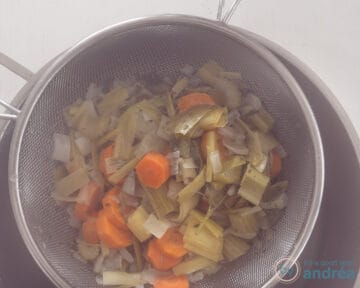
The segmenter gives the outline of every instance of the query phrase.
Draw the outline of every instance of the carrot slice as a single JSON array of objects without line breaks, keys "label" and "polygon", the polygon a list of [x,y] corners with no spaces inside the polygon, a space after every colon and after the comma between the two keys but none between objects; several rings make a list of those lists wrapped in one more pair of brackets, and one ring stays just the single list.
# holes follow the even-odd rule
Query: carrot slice
[{"label": "carrot slice", "polygon": [[149,242],[148,247],[146,254],[147,257],[152,266],[159,270],[164,271],[168,270],[172,268],[181,262],[182,258],[182,257],[178,258],[172,257],[167,255],[161,250],[156,241],[156,239],[154,239]]},{"label": "carrot slice", "polygon": [[163,155],[159,153],[151,152],[143,157],[141,161],[137,164],[135,169],[137,176],[142,183],[146,186],[153,188],[158,188],[165,182],[166,182],[170,175],[170,167],[168,159]]},{"label": "carrot slice", "polygon": [[160,249],[167,255],[175,258],[179,258],[184,256],[188,251],[184,248],[183,239],[183,235],[175,228],[169,228],[164,235],[160,239],[156,239],[157,244]]},{"label": "carrot slice", "polygon": [[117,228],[107,217],[104,211],[100,211],[96,221],[96,228],[99,239],[104,243],[107,247],[115,249],[122,248],[132,245],[132,238],[131,233],[127,230],[122,230]]},{"label": "carrot slice", "polygon": [[90,244],[97,244],[100,242],[97,234],[96,223],[96,219],[94,218],[90,218],[82,224],[81,234],[84,241]]},{"label": "carrot slice", "polygon": [[119,201],[117,197],[120,192],[119,188],[117,187],[113,187],[112,189],[107,192],[103,198],[102,202],[103,208],[103,212],[111,223],[120,229],[127,229],[126,223],[121,213],[119,205]]},{"label": "carrot slice", "polygon": [[195,106],[202,105],[215,105],[216,103],[213,98],[209,95],[205,93],[191,93],[189,94],[181,97],[177,103],[177,106],[180,112],[185,111],[190,108]]},{"label": "carrot slice", "polygon": [[114,146],[115,146],[114,143],[113,143],[102,150],[100,154],[99,165],[99,167],[102,173],[107,177],[111,175],[112,174],[107,173],[106,168],[106,160],[107,158],[111,158],[113,156]]},{"label": "carrot slice", "polygon": [[270,173],[270,177],[277,177],[280,173],[282,169],[282,160],[279,154],[276,150],[272,150],[271,153],[270,157],[271,161]]},{"label": "carrot slice", "polygon": [[154,288],[189,288],[189,281],[187,277],[183,275],[179,276],[172,275],[168,276],[165,276],[159,277],[154,280]]},{"label": "carrot slice", "polygon": [[101,192],[101,188],[95,181],[91,181],[80,190],[77,202],[75,206],[75,216],[82,221],[86,221],[87,220],[89,216],[93,215],[96,210]]}]

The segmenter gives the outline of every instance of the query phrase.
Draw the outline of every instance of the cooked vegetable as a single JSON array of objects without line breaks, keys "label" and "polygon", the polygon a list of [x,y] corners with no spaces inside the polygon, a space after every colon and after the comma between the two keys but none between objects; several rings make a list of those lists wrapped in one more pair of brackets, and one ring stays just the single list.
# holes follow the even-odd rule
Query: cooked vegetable
[{"label": "cooked vegetable", "polygon": [[255,238],[259,230],[259,226],[256,214],[262,209],[256,205],[255,207],[248,207],[237,209],[232,211],[228,214],[231,224],[232,231],[238,236],[244,239],[250,239]]},{"label": "cooked vegetable", "polygon": [[138,178],[142,183],[144,185],[148,187],[154,188],[158,188],[165,182],[166,182],[170,175],[170,167],[168,159],[163,155],[159,153],[151,152],[146,154],[136,166],[136,173]]},{"label": "cooked vegetable", "polygon": [[191,93],[180,98],[177,103],[177,106],[180,112],[186,111],[187,110],[192,107],[200,105],[213,105],[217,104],[215,102],[211,96],[205,93]]},{"label": "cooked vegetable", "polygon": [[104,94],[102,86],[92,83],[83,98],[65,108],[63,114],[68,131],[54,134],[54,149],[52,158],[56,160],[54,199],[66,207],[70,225],[79,231],[73,256],[82,262],[93,266],[93,272],[100,274],[96,278],[98,284],[115,285],[124,288],[142,288],[152,285],[156,288],[188,288],[190,282],[196,282],[219,270],[223,262],[235,260],[244,255],[257,240],[260,230],[268,230],[279,220],[287,203],[287,181],[272,183],[286,167],[283,163],[286,153],[272,131],[275,126],[274,120],[258,97],[250,91],[250,87],[239,71],[228,71],[214,61],[209,61],[197,70],[188,64],[180,71],[186,76],[175,78],[164,75],[146,75],[141,79],[115,80],[109,91]]},{"label": "cooked vegetable", "polygon": [[171,224],[169,221],[165,220],[159,220],[155,215],[151,214],[150,214],[148,218],[146,220],[143,225],[144,229],[149,233],[153,235],[157,238],[160,239],[166,232],[171,226]]},{"label": "cooked vegetable", "polygon": [[270,177],[277,177],[280,173],[282,169],[282,160],[279,154],[276,150],[272,150],[270,154]]},{"label": "cooked vegetable", "polygon": [[196,256],[188,260],[184,261],[177,265],[172,269],[175,275],[183,275],[190,274],[203,269],[213,264],[214,264],[214,262],[204,257],[200,256]]},{"label": "cooked vegetable", "polygon": [[137,158],[133,158],[133,159],[128,161],[126,164],[121,167],[110,176],[109,175],[108,181],[113,184],[119,184],[124,178],[127,175],[133,170],[139,161]]},{"label": "cooked vegetable", "polygon": [[259,205],[260,202],[270,179],[266,176],[258,171],[250,165],[248,165],[240,185],[240,190],[239,188],[238,194],[250,202],[255,205]]},{"label": "cooked vegetable", "polygon": [[151,237],[151,234],[144,228],[144,224],[148,218],[150,216],[149,215],[145,209],[141,206],[139,206],[128,218],[127,224],[132,233],[135,235],[138,240],[142,242],[146,240]]},{"label": "cooked vegetable", "polygon": [[224,242],[223,253],[226,258],[230,261],[232,261],[243,255],[247,253],[250,248],[249,244],[243,240],[230,234],[229,234],[224,237]]},{"label": "cooked vegetable", "polygon": [[166,186],[162,185],[159,189],[144,188],[145,193],[150,202],[153,209],[158,218],[163,218],[167,215],[172,212],[176,209],[176,203],[171,199],[167,197],[167,195]]},{"label": "cooked vegetable", "polygon": [[183,235],[179,232],[177,228],[169,228],[166,232],[160,239],[156,240],[157,243],[160,248],[165,254],[175,258],[179,258],[184,256],[186,255],[188,251],[184,248],[183,239]]},{"label": "cooked vegetable", "polygon": [[102,281],[103,285],[121,285],[133,287],[139,285],[145,284],[145,283],[140,273],[129,273],[117,271],[104,271]]},{"label": "cooked vegetable", "polygon": [[132,245],[131,233],[127,230],[122,230],[117,228],[107,217],[104,211],[100,211],[96,221],[96,227],[98,234],[99,239],[107,246],[114,249],[126,247]]},{"label": "cooked vegetable", "polygon": [[184,243],[184,247],[189,251],[193,253],[204,257],[216,262],[220,261],[224,257],[222,256],[223,242],[223,237],[216,237],[205,225],[202,229],[198,229],[199,227],[198,221],[189,221],[186,226],[186,227],[183,239]]},{"label": "cooked vegetable", "polygon": [[71,148],[70,137],[67,135],[60,134],[58,133],[54,133],[53,137],[54,145],[52,156],[51,158],[54,160],[57,160],[62,162],[66,162],[70,161],[70,156]]},{"label": "cooked vegetable", "polygon": [[59,181],[55,183],[55,193],[58,195],[64,196],[68,196],[75,192],[84,186],[89,182],[89,178],[87,172],[83,169],[81,168],[65,177]]},{"label": "cooked vegetable", "polygon": [[177,264],[181,262],[182,258],[177,258],[169,256],[162,251],[159,246],[155,239],[154,239],[149,242],[146,254],[146,256],[154,268],[155,268],[161,271],[165,271],[170,269],[177,265]]},{"label": "cooked vegetable", "polygon": [[189,282],[186,276],[176,276],[170,275],[172,276],[167,276],[157,277],[154,282],[154,288],[189,288]]}]

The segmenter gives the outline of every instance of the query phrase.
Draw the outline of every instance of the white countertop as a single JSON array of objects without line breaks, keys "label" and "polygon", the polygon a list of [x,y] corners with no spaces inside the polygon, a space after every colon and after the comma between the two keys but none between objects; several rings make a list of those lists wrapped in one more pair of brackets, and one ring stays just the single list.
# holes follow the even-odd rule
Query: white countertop
[{"label": "white countertop", "polygon": [[[334,93],[352,120],[357,131],[360,135],[360,87],[360,0],[304,0],[300,1],[288,0],[243,0],[230,23],[250,30],[276,42],[291,52],[310,66],[325,82]],[[0,0],[0,51],[26,66],[32,71],[36,71],[52,58],[86,36],[106,26],[131,18],[164,13],[173,13],[190,14],[215,19],[218,0],[186,0],[180,1],[166,0],[138,1],[110,0],[61,0]],[[10,100],[25,82],[0,66],[0,97],[5,100]]]}]

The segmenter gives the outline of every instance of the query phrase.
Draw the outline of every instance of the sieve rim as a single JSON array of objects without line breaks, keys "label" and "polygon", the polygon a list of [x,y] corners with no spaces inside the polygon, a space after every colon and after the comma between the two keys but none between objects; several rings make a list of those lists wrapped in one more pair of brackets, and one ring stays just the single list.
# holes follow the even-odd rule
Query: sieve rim
[{"label": "sieve rim", "polygon": [[[295,96],[305,118],[310,134],[316,157],[315,161],[315,180],[313,197],[309,214],[310,221],[306,221],[301,232],[298,240],[295,244],[290,257],[298,258],[305,246],[312,232],[320,207],[321,200],[323,192],[324,178],[324,160],[323,151],[319,129],[312,111],[306,98],[300,87],[285,66],[270,52],[265,48],[253,41],[238,33],[229,27],[220,22],[193,16],[168,14],[156,16],[137,18],[116,24],[103,29],[93,34],[76,44],[57,58],[43,73],[29,92],[26,101],[17,121],[11,143],[9,158],[9,190],[11,203],[17,225],[21,235],[31,255],[42,270],[47,276],[56,286],[71,288],[72,286],[63,278],[56,271],[46,259],[45,255],[41,251],[32,236],[22,208],[19,187],[19,176],[18,168],[20,151],[24,133],[30,116],[42,93],[49,83],[64,66],[81,52],[85,50],[89,47],[110,36],[114,35],[147,25],[156,25],[177,24],[201,27],[218,33],[222,33],[236,41],[240,41],[254,51],[267,62],[281,76]],[[272,287],[279,281],[274,274],[262,287]]]}]

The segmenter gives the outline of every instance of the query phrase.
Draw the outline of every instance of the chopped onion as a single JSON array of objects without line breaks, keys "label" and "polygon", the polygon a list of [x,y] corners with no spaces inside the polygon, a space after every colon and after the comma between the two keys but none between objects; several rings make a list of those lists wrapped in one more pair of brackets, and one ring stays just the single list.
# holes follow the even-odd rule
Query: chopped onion
[{"label": "chopped onion", "polygon": [[281,158],[285,158],[287,157],[287,153],[283,146],[280,144],[275,148]]},{"label": "chopped onion", "polygon": [[148,218],[145,222],[144,224],[144,228],[151,234],[155,236],[156,238],[160,239],[171,226],[171,223],[165,220],[159,220],[155,215],[151,214],[150,214]]},{"label": "chopped onion", "polygon": [[272,201],[266,202],[261,202],[260,205],[263,209],[282,209],[286,207],[288,199],[288,197],[286,193],[281,193],[277,198]]},{"label": "chopped onion", "polygon": [[260,100],[257,96],[252,93],[249,93],[243,100],[242,106],[240,108],[240,112],[242,115],[246,115],[250,113],[251,112],[255,112],[262,108],[262,104]]},{"label": "chopped onion", "polygon": [[99,275],[98,274],[95,278],[97,284],[102,286],[103,285],[103,281],[101,276]]},{"label": "chopped onion", "polygon": [[223,168],[219,151],[218,150],[214,150],[216,151],[212,151],[209,155],[209,158],[211,165],[213,173],[216,174],[222,172]]},{"label": "chopped onion", "polygon": [[175,181],[177,180],[172,179],[169,181],[169,185],[167,195],[170,199],[176,199],[176,198],[178,194],[184,187],[184,185],[180,182]]},{"label": "chopped onion", "polygon": [[121,254],[119,253],[115,253],[114,255],[110,255],[105,258],[102,265],[102,271],[107,271],[118,270],[122,268],[122,262],[123,258]]},{"label": "chopped onion", "polygon": [[180,153],[180,151],[176,151],[174,152],[168,153],[166,156],[170,163],[170,175],[178,175],[179,171]]},{"label": "chopped onion", "polygon": [[72,227],[77,229],[80,228],[82,223],[81,222],[75,215],[75,205],[73,204],[69,204],[71,205],[68,205],[66,210],[69,216],[69,225]]},{"label": "chopped onion", "polygon": [[80,190],[77,197],[77,203],[85,205],[89,205],[91,201],[91,196],[87,188],[87,186],[83,186]]},{"label": "chopped onion", "polygon": [[184,64],[186,65],[184,67],[180,69],[180,72],[184,74],[184,75],[189,77],[194,74],[195,70],[196,69],[192,66],[188,64]]},{"label": "chopped onion", "polygon": [[161,138],[168,141],[171,139],[171,132],[169,128],[170,122],[169,118],[163,115],[162,114],[158,130],[157,131],[157,135]]},{"label": "chopped onion", "polygon": [[107,174],[111,174],[113,173],[123,166],[126,162],[126,161],[119,159],[117,159],[113,157],[107,157],[109,158],[105,158],[105,167]]},{"label": "chopped onion", "polygon": [[117,271],[104,271],[103,274],[103,284],[104,286],[109,285],[115,285],[134,286],[144,284],[144,282],[141,277],[141,273],[129,273]]},{"label": "chopped onion", "polygon": [[137,207],[140,205],[140,202],[138,198],[134,196],[130,195],[127,195],[126,199],[125,203],[126,201],[126,205],[136,208]]},{"label": "chopped onion", "polygon": [[238,190],[236,185],[231,185],[227,191],[227,195],[229,196],[233,196],[237,194],[237,190]]},{"label": "chopped onion", "polygon": [[127,175],[127,176],[124,183],[122,187],[122,190],[126,192],[127,194],[131,195],[135,195],[135,190],[136,186],[135,179],[135,174],[133,170]]},{"label": "chopped onion", "polygon": [[257,233],[253,232],[244,233],[242,232],[236,231],[230,228],[227,231],[226,229],[224,233],[229,233],[233,235],[243,239],[250,240],[256,237]]},{"label": "chopped onion", "polygon": [[201,271],[196,271],[198,272],[190,273],[192,274],[188,275],[188,278],[191,283],[195,283],[203,279],[204,279],[205,275],[205,273]]},{"label": "chopped onion", "polygon": [[123,259],[129,263],[134,263],[134,258],[131,253],[130,254],[128,250],[124,248],[125,249],[120,249],[119,252],[122,258]]},{"label": "chopped onion", "polygon": [[182,160],[182,167],[185,169],[191,169],[198,168],[198,167],[195,162],[193,158],[185,158],[183,159]]},{"label": "chopped onion", "polygon": [[105,184],[105,180],[102,173],[100,171],[96,170],[90,170],[89,175],[92,180],[98,184],[101,188],[102,190]]},{"label": "chopped onion", "polygon": [[97,258],[94,263],[93,272],[99,274],[97,273],[101,273],[103,270],[103,263],[105,258],[104,255],[100,254]]},{"label": "chopped onion", "polygon": [[75,138],[75,142],[80,152],[83,156],[87,156],[91,151],[91,143],[89,139],[85,137],[80,137],[76,139]]},{"label": "chopped onion", "polygon": [[255,167],[258,171],[262,173],[264,172],[266,167],[267,167],[268,162],[268,158],[267,155],[264,155],[261,162],[256,166]]},{"label": "chopped onion", "polygon": [[111,117],[110,115],[110,121],[108,129],[111,130],[115,129],[117,127],[119,120],[119,118],[112,115]]},{"label": "chopped onion", "polygon": [[240,155],[246,155],[249,153],[249,149],[246,147],[244,143],[237,143],[234,141],[229,141],[225,139],[223,139],[223,143],[226,148],[233,153]]},{"label": "chopped onion", "polygon": [[56,160],[63,162],[69,162],[70,160],[71,145],[70,138],[68,135],[58,134],[60,133],[54,133],[53,135],[54,147],[51,159]]},{"label": "chopped onion", "polygon": [[89,100],[96,100],[102,97],[103,93],[102,92],[102,88],[98,86],[95,83],[91,83],[88,88],[85,98]]}]

